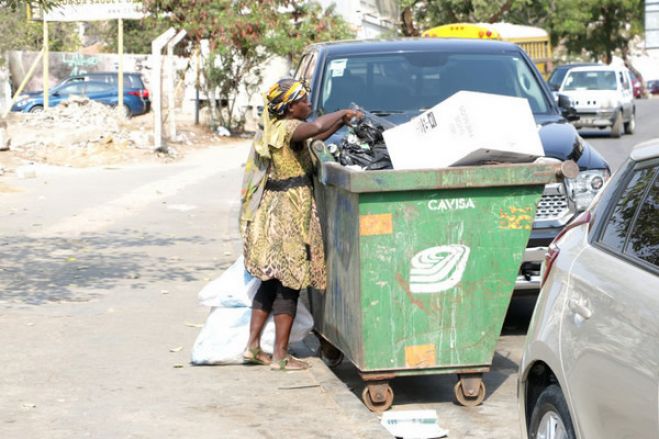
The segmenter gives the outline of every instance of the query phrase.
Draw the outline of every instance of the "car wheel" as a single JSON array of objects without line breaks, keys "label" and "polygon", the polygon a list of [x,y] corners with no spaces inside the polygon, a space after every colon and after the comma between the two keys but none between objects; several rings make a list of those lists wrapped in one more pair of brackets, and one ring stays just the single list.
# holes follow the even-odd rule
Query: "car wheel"
[{"label": "car wheel", "polygon": [[576,439],[571,419],[567,405],[561,390],[559,386],[554,384],[549,386],[542,391],[536,402],[532,412],[528,433],[529,439]]},{"label": "car wheel", "polygon": [[40,105],[35,105],[28,111],[31,113],[39,113],[44,111],[44,107]]},{"label": "car wheel", "polygon": [[618,138],[622,137],[623,131],[623,118],[622,113],[621,111],[617,111],[615,119],[613,124],[611,128],[611,137]]},{"label": "car wheel", "polygon": [[629,135],[634,134],[635,130],[635,123],[636,125],[635,118],[635,112],[633,111],[631,115],[630,121],[624,124],[624,128],[625,134]]}]

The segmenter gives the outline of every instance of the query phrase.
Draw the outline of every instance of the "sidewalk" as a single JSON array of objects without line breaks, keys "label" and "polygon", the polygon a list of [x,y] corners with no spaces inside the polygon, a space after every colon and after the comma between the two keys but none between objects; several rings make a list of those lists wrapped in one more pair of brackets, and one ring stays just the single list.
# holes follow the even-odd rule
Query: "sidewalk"
[{"label": "sidewalk", "polygon": [[2,181],[17,190],[0,197],[0,257],[3,261],[0,272],[0,361],[4,366],[0,379],[0,435],[3,439],[44,438],[281,438],[390,438],[377,419],[317,357],[309,358],[313,365],[309,371],[282,373],[260,366],[190,366],[190,350],[210,309],[198,305],[197,292],[237,258],[241,248],[237,228],[237,198],[247,145],[236,148],[202,151],[196,159],[175,164],[89,170],[41,169],[33,179],[5,176]]}]

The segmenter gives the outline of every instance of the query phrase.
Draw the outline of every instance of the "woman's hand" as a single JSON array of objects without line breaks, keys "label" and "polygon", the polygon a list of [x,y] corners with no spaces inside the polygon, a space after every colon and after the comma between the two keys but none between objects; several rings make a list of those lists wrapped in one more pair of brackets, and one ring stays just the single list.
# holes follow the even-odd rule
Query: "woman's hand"
[{"label": "woman's hand", "polygon": [[347,123],[354,119],[360,120],[364,117],[363,113],[357,110],[347,109],[344,114],[342,120],[343,118],[343,123]]}]

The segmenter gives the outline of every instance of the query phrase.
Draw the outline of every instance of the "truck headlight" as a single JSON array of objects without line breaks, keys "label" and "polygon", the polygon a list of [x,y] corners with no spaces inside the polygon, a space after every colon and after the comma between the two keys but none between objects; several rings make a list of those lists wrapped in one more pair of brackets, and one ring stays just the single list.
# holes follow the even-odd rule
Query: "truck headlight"
[{"label": "truck headlight", "polygon": [[575,179],[565,179],[569,198],[575,203],[577,212],[581,212],[588,207],[595,196],[600,190],[610,175],[606,169],[600,169],[596,170],[589,170],[580,172]]}]

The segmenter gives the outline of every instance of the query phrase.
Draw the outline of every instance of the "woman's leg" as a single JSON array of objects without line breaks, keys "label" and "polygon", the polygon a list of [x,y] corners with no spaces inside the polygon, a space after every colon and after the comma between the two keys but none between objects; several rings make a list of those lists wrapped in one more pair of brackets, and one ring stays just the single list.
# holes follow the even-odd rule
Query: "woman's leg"
[{"label": "woman's leg", "polygon": [[303,369],[308,367],[307,363],[289,356],[288,351],[289,341],[290,335],[297,309],[297,304],[299,297],[299,290],[288,288],[280,284],[273,305],[273,312],[275,324],[275,341],[273,355],[273,362],[277,363],[283,360],[287,361],[286,367],[296,369]]},{"label": "woman's leg", "polygon": [[260,286],[253,300],[250,324],[250,332],[247,346],[249,350],[256,351],[260,351],[260,341],[262,332],[268,317],[272,310],[279,282],[274,280],[263,281]]}]

